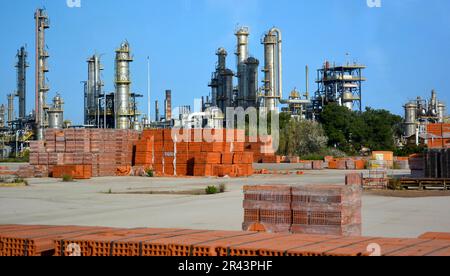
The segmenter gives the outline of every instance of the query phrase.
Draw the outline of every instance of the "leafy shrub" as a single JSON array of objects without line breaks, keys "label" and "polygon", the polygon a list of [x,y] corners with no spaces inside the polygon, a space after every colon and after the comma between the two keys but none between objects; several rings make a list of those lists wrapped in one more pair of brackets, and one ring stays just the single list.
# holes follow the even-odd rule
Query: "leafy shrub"
[{"label": "leafy shrub", "polygon": [[73,176],[71,175],[66,174],[64,175],[63,176],[63,182],[73,182]]},{"label": "leafy shrub", "polygon": [[208,186],[205,190],[207,195],[217,194],[219,191],[217,187],[215,186]]}]

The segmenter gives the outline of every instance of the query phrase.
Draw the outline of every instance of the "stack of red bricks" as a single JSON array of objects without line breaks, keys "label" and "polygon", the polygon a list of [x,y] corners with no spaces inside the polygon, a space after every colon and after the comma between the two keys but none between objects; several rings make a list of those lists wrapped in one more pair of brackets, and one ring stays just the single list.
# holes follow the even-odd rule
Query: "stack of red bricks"
[{"label": "stack of red bricks", "polygon": [[0,225],[0,256],[84,256],[88,257],[101,256],[176,256],[180,257],[197,256],[234,256],[238,257],[271,256],[373,256],[371,244],[378,244],[383,251],[374,253],[385,256],[450,256],[450,233],[427,233],[416,239],[372,237],[348,237],[333,235],[329,236],[297,234],[293,235],[250,232],[174,229],[137,228],[133,229],[98,227],[19,225]]},{"label": "stack of red bricks", "polygon": [[311,185],[302,187],[292,187],[292,200],[293,222],[291,230],[293,233],[331,235],[354,236],[360,236],[362,232],[361,210],[362,206],[361,197],[362,199],[362,187],[359,185]]},{"label": "stack of red bricks", "polygon": [[78,129],[72,129],[60,130],[48,129],[45,133],[45,141],[34,141],[30,143],[31,150],[30,157],[30,165],[34,167],[35,177],[49,177],[47,176],[61,177],[61,174],[68,174],[72,176],[76,179],[86,179],[91,177],[106,176],[114,176],[118,167],[123,166],[131,166],[133,158],[133,147],[139,136],[138,132],[131,130]]},{"label": "stack of red bricks", "polygon": [[257,186],[244,186],[244,216],[243,231],[260,231],[262,230],[273,233],[280,233],[289,232],[292,224],[292,212],[291,208],[292,196],[292,189],[290,186],[282,185],[261,185]]},{"label": "stack of red bricks", "polygon": [[328,164],[328,168],[330,169],[347,170],[364,170],[366,166],[366,162],[364,159],[360,158],[338,158],[329,160],[331,159],[326,160]]},{"label": "stack of red bricks", "polygon": [[435,137],[431,139],[427,140],[427,145],[429,149],[439,149],[446,148],[450,147],[450,124],[447,124],[440,123],[436,124],[428,124],[427,127],[427,133],[432,135]]},{"label": "stack of red bricks", "polygon": [[244,152],[245,132],[238,130],[219,130],[211,129],[173,130],[176,135],[172,135],[172,130],[168,129],[166,130],[145,130],[136,145],[135,166],[139,166],[152,169],[156,175],[173,176],[228,176],[232,177],[249,176],[253,174],[253,154],[249,152]]},{"label": "stack of red bricks", "polygon": [[273,144],[273,139],[271,135],[263,136],[262,135],[257,137],[249,136],[246,137],[245,147],[245,151],[253,153],[255,163],[281,163],[283,157],[276,155],[276,151]]},{"label": "stack of red bricks", "polygon": [[278,233],[292,232],[293,233],[310,234],[356,236],[361,236],[361,205],[362,190],[361,185],[313,185],[293,187],[281,185],[274,186],[248,186],[244,187],[244,218],[243,229],[247,231],[264,231]]}]

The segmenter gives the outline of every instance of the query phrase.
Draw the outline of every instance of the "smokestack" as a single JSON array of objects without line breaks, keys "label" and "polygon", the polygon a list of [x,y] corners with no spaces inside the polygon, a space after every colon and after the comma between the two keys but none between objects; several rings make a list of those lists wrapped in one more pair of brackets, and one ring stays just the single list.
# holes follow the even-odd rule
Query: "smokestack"
[{"label": "smokestack", "polygon": [[165,110],[165,117],[166,121],[170,121],[172,118],[172,103],[171,90],[166,90]]},{"label": "smokestack", "polygon": [[160,121],[159,106],[158,100],[156,100],[155,103],[155,121],[158,122]]},{"label": "smokestack", "polygon": [[28,53],[26,52],[25,47],[21,47],[17,54],[18,61],[16,65],[17,71],[17,96],[19,99],[19,118],[23,120],[26,116],[26,71],[29,66],[26,61]]}]

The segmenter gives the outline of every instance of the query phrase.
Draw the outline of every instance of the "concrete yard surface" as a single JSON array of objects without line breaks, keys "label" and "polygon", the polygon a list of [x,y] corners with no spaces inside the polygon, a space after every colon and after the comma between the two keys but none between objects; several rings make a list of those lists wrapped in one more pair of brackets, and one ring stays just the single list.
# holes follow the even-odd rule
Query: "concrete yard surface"
[{"label": "concrete yard surface", "polygon": [[[302,185],[309,184],[343,184],[345,175],[350,171],[325,170],[321,171],[305,171],[305,175],[257,175],[247,178],[152,178],[130,177],[111,177],[64,183],[57,179],[30,179],[28,187],[0,187],[0,224],[31,224],[126,227],[180,228],[222,230],[241,230],[243,219],[243,185],[274,184]],[[425,232],[450,232],[450,196],[410,198],[383,196],[365,193],[363,197],[363,232],[364,236],[409,237],[414,238]],[[222,194],[206,195],[177,194],[177,192],[196,191],[205,189],[208,185],[226,184],[227,192]]]}]

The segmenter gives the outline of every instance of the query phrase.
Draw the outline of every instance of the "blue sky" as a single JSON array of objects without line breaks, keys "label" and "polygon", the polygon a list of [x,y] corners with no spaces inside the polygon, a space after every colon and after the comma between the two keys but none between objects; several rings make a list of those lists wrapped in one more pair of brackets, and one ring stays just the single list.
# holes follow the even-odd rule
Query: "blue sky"
[{"label": "blue sky", "polygon": [[[276,25],[283,31],[283,51],[285,95],[295,87],[305,90],[304,67],[309,64],[311,80],[315,79],[317,69],[327,60],[339,63],[356,60],[369,66],[364,75],[369,79],[364,85],[363,97],[365,106],[387,109],[398,114],[403,114],[402,106],[407,100],[419,96],[428,97],[432,88],[436,89],[441,100],[450,103],[450,84],[448,73],[450,66],[450,17],[446,14],[450,9],[450,0],[382,0],[382,8],[369,8],[365,0],[126,0],[81,0],[82,8],[68,8],[65,0],[4,0],[2,4],[3,15],[0,19],[3,28],[0,46],[0,103],[6,103],[6,95],[14,91],[16,86],[15,57],[17,49],[24,44],[28,45],[30,68],[28,72],[28,113],[33,108],[34,96],[34,22],[33,15],[36,8],[45,6],[49,14],[51,27],[46,34],[50,54],[48,79],[51,87],[48,102],[59,91],[66,101],[66,117],[80,124],[83,119],[83,86],[79,83],[87,78],[87,68],[86,59],[95,52],[103,55],[105,90],[113,92],[114,51],[125,38],[130,42],[135,60],[132,65],[133,91],[147,94],[147,55],[152,61],[152,102],[156,99],[163,100],[164,89],[173,89],[174,106],[193,104],[193,98],[209,94],[208,83],[216,61],[215,51],[219,47],[225,47],[229,51],[228,65],[235,70],[235,40],[234,31],[237,25],[250,26],[250,53],[262,61],[263,49],[260,40],[265,31]],[[146,98],[140,106],[146,113]]]}]

